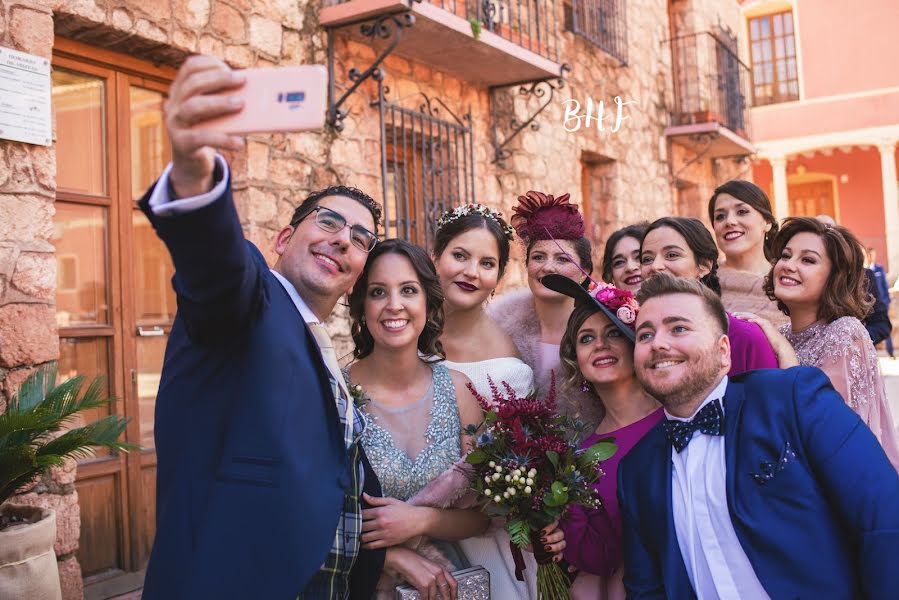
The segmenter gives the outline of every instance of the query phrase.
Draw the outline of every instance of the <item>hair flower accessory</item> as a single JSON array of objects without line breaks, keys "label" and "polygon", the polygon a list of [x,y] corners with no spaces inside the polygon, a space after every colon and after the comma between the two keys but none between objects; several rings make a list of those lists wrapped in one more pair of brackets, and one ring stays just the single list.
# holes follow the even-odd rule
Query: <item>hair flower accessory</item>
[{"label": "hair flower accessory", "polygon": [[478,203],[472,203],[456,207],[445,212],[436,222],[438,229],[462,217],[475,214],[494,221],[501,227],[505,235],[510,241],[514,239],[515,229],[505,222],[500,212]]}]

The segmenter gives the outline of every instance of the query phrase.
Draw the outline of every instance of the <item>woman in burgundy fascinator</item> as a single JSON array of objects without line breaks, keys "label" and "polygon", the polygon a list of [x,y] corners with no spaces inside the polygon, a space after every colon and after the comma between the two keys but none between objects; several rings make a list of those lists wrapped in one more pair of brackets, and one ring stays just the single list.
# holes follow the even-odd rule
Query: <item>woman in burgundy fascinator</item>
[{"label": "woman in burgundy fascinator", "polygon": [[[490,306],[489,311],[492,317],[516,344],[523,359],[534,371],[538,397],[546,396],[554,375],[557,380],[560,376],[560,344],[575,303],[572,298],[551,290],[540,283],[544,276],[553,273],[563,275],[580,283],[593,271],[592,244],[585,236],[585,224],[577,206],[569,201],[569,193],[557,197],[537,191],[530,191],[519,198],[510,221],[526,247],[526,260],[528,289],[507,293]],[[593,404],[579,389],[565,390],[557,385],[557,404],[560,411],[584,422],[590,432],[600,419]]]}]

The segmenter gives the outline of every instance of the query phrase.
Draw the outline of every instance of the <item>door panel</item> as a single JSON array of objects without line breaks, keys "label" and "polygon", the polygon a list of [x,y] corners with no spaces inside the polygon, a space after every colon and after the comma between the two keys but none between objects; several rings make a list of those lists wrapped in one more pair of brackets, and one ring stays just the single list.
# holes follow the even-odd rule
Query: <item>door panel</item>
[{"label": "door panel", "polygon": [[121,494],[121,476],[117,473],[83,480],[78,485],[78,499],[80,511],[82,516],[80,544],[77,556],[84,577],[112,571],[120,570],[123,563],[124,554],[121,542],[123,535],[123,519],[117,508],[119,504],[118,499]]},{"label": "door panel", "polygon": [[58,270],[57,319],[60,329],[60,377],[105,375],[109,394],[116,399],[107,406],[83,414],[84,422],[111,413],[130,418],[124,439],[142,447],[127,454],[106,452],[79,463],[76,481],[81,515],[81,537],[78,557],[87,584],[118,574],[140,571],[146,565],[155,533],[155,499],[156,461],[153,438],[155,405],[164,349],[176,308],[171,282],[172,270],[169,256],[135,203],[171,158],[161,109],[173,72],[68,40],[56,39],[54,49],[53,94],[56,123],[59,189],[57,193],[54,242],[57,248]]}]

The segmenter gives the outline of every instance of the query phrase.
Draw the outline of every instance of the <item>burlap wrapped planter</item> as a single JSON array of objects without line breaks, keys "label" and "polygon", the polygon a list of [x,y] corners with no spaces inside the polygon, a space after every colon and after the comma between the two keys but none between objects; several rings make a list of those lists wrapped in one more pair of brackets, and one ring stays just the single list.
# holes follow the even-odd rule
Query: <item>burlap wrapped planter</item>
[{"label": "burlap wrapped planter", "polygon": [[51,509],[6,503],[0,507],[0,514],[15,515],[34,522],[14,525],[0,531],[0,598],[39,600],[61,600],[60,584],[54,545],[56,534],[56,514]]}]

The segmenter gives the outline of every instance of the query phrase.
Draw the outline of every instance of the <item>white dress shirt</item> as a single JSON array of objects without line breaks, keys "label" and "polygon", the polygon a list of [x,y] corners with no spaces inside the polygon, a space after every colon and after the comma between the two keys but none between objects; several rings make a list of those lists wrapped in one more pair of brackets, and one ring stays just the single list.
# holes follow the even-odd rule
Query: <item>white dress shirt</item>
[{"label": "white dress shirt", "polygon": [[[769,599],[737,537],[729,513],[726,492],[725,436],[706,435],[697,431],[688,446],[679,453],[672,447],[672,509],[677,540],[691,584],[698,597],[703,600],[732,599],[742,600]],[[691,418],[710,402],[718,398],[722,404],[728,381],[726,375],[696,410]],[[668,420],[690,420],[677,417],[665,411]]]}]

